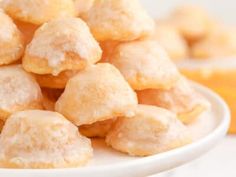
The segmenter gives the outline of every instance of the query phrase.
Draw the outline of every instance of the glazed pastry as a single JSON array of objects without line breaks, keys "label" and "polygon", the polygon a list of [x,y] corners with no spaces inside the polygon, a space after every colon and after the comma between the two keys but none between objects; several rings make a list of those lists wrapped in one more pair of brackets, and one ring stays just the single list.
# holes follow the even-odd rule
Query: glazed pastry
[{"label": "glazed pastry", "polygon": [[176,67],[169,58],[164,50],[156,41],[152,40],[139,40],[141,41],[136,41],[125,43],[120,44],[114,51],[111,58],[110,62],[118,68],[132,87],[132,88],[136,90],[140,90],[152,88],[158,89],[162,88],[163,89],[168,89],[172,87],[176,83],[180,76],[180,75]]},{"label": "glazed pastry", "polygon": [[38,25],[40,25],[51,20],[55,18],[64,17],[71,17],[76,15],[74,1],[72,0],[45,0],[47,1],[37,0],[30,1],[28,0],[2,0],[1,3],[2,8],[14,19]]},{"label": "glazed pastry", "polygon": [[43,102],[43,106],[45,110],[54,111],[55,111],[55,104],[59,97],[60,97],[64,90],[62,89],[54,89],[46,88],[42,88],[43,101],[41,102]]},{"label": "glazed pastry", "polygon": [[161,46],[165,49],[167,53],[172,60],[177,61],[184,59],[188,57],[188,46],[186,42],[182,36],[180,34],[177,29],[172,26],[161,22],[157,22],[157,24],[155,32],[151,39],[154,39],[158,41]]},{"label": "glazed pastry", "polygon": [[46,88],[60,89],[64,89],[66,85],[66,84],[70,78],[74,76],[78,71],[74,71],[70,70],[72,71],[67,71],[61,72],[58,76],[54,76],[50,74],[43,75],[35,74],[36,79],[40,86]]},{"label": "glazed pastry", "polygon": [[116,119],[108,119],[108,120],[96,122],[92,124],[88,125],[83,125],[79,127],[79,130],[81,134],[87,137],[92,138],[104,138],[110,130]]},{"label": "glazed pastry", "polygon": [[199,115],[205,111],[210,108],[210,103],[201,95],[194,90],[191,86],[187,79],[186,80],[183,76],[174,87],[169,90],[153,89],[149,89],[137,92],[139,101],[140,105],[141,104],[155,105],[156,106],[165,108],[177,114],[179,119],[184,123],[190,123],[194,121]]},{"label": "glazed pastry", "polygon": [[190,5],[185,5],[187,6],[182,6],[178,8],[171,14],[170,19],[171,23],[175,25],[175,26],[183,36],[188,42],[190,44],[191,44],[205,37],[208,33],[211,28],[212,23],[214,23],[205,10],[199,7]]},{"label": "glazed pastry", "polygon": [[119,151],[127,153],[133,156],[147,156],[166,151],[182,146],[191,142],[191,138],[186,128],[176,117],[176,115],[167,110],[153,106],[143,105],[139,105],[136,109],[134,116],[130,118],[124,117],[119,117],[115,124],[109,132],[106,138],[106,143],[115,149]]},{"label": "glazed pastry", "polygon": [[99,41],[113,40],[116,41],[128,41],[133,40],[149,35],[154,30],[155,24],[153,20],[149,17],[145,11],[141,6],[137,0],[128,0],[130,1],[122,0],[94,0],[94,3],[90,10],[85,13],[81,16],[86,22],[90,28],[95,38]]},{"label": "glazed pastry", "polygon": [[8,66],[0,67],[0,118],[5,121],[8,117],[11,114],[17,111],[25,110],[30,109],[41,109],[42,107],[42,96],[41,91],[39,86],[33,77],[28,73],[24,71],[20,65],[15,65],[13,66]]},{"label": "glazed pastry", "polygon": [[12,63],[20,59],[20,58],[23,54],[24,48],[24,42],[23,37],[21,33],[16,26],[10,17],[7,15],[1,10],[0,11],[0,19],[1,23],[0,28],[0,66]]},{"label": "glazed pastry", "polygon": [[133,113],[132,108],[137,105],[137,98],[135,93],[130,87],[121,74],[115,67],[107,63],[103,63],[88,67],[84,70],[80,72],[69,80],[67,84],[64,92],[56,103],[55,110],[62,114],[75,124],[78,125],[91,124],[96,122],[105,120],[117,117],[117,116],[130,115]]},{"label": "glazed pastry", "polygon": [[201,59],[201,58],[205,59],[209,59],[210,58],[215,59],[227,57],[231,57],[236,56],[236,28],[230,27],[219,27],[213,30],[212,30],[210,34],[205,38],[192,46],[191,51],[193,58]]},{"label": "glazed pastry", "polygon": [[90,32],[85,22],[84,22],[78,18],[59,18],[51,21],[43,25],[37,30],[31,43],[27,46],[23,60],[23,66],[26,71],[38,74],[51,74],[56,76],[62,72],[68,70],[78,70],[82,69],[88,65],[88,64],[92,64],[100,60],[102,52],[98,44],[93,37]]},{"label": "glazed pastry", "polygon": [[0,166],[6,168],[61,168],[78,167],[87,163],[87,161],[92,157],[92,149],[90,140],[80,135],[76,126],[71,123],[61,115],[55,112],[35,110],[24,111],[15,113],[10,116],[3,128],[0,140]]}]

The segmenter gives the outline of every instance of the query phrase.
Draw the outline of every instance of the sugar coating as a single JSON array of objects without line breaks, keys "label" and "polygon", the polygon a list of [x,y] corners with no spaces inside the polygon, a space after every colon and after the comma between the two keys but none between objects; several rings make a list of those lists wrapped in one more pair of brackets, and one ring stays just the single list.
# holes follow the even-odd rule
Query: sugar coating
[{"label": "sugar coating", "polygon": [[10,17],[5,14],[1,9],[0,11],[0,15],[1,23],[4,24],[0,26],[0,35],[1,41],[8,42],[6,41],[12,40],[14,34],[17,29],[17,28],[14,24]]},{"label": "sugar coating", "polygon": [[106,143],[111,146],[115,149],[119,151],[127,153],[134,156],[146,156],[155,154],[170,150],[174,148],[179,147],[191,142],[191,138],[188,134],[186,127],[176,118],[176,115],[167,110],[153,106],[143,105],[138,105],[135,111],[135,115],[129,118],[125,117],[119,117],[112,128],[108,133],[106,137]]},{"label": "sugar coating", "polygon": [[13,18],[21,21],[28,22],[34,24],[40,25],[53,19],[59,17],[75,16],[75,8],[73,0],[1,0],[1,5],[6,12]]},{"label": "sugar coating", "polygon": [[24,42],[22,36],[22,35],[15,25],[10,17],[5,14],[1,9],[0,11],[0,23],[1,21],[0,30],[0,65],[9,64],[17,60],[22,56],[24,48]]},{"label": "sugar coating", "polygon": [[89,160],[92,155],[92,149],[90,140],[80,135],[76,126],[71,123],[61,115],[55,112],[35,110],[30,110],[26,111],[18,112],[10,116],[3,129],[0,139],[0,166],[7,168],[55,168],[78,167],[85,164]]},{"label": "sugar coating", "polygon": [[84,70],[80,72],[69,80],[67,84],[64,92],[56,103],[55,110],[62,114],[75,124],[78,125],[91,124],[95,122],[110,119],[119,116],[131,114],[133,113],[132,109],[137,105],[137,98],[135,93],[124,79],[121,74],[115,67],[107,63],[102,64],[97,64],[97,65],[88,67]]},{"label": "sugar coating", "polygon": [[128,0],[130,1],[122,0],[94,0],[93,6],[86,12],[81,16],[87,23],[91,30],[95,38],[99,41],[111,40],[122,41],[127,41],[136,39],[148,35],[153,31],[154,27],[154,23],[152,19],[148,15],[137,0]]},{"label": "sugar coating", "polygon": [[176,67],[173,63],[169,58],[164,49],[154,40],[148,40],[142,40],[129,42],[120,44],[114,51],[109,62],[116,66],[120,71],[132,87],[133,89],[137,90],[141,90],[150,88],[154,88],[158,89],[159,88],[168,89],[172,87],[176,83],[180,76],[180,75]]},{"label": "sugar coating", "polygon": [[177,114],[180,120],[185,123],[189,123],[196,119],[201,113],[205,111],[210,107],[210,103],[201,95],[194,90],[187,79],[183,77],[181,77],[181,78],[174,87],[168,90],[154,89],[149,89],[137,92],[139,103],[144,104],[153,105],[165,108]]},{"label": "sugar coating", "polygon": [[[25,53],[23,60],[23,65],[26,70],[34,73],[41,74],[50,74],[57,75],[64,70],[79,69],[83,68],[85,64],[91,64],[97,62],[100,58],[102,53],[98,43],[95,40],[91,34],[85,22],[78,18],[71,18],[67,17],[53,20],[43,25],[36,31],[32,41],[27,47]],[[39,68],[41,62],[47,62],[45,68]]]},{"label": "sugar coating", "polygon": [[41,105],[42,98],[41,91],[39,86],[33,77],[22,69],[22,67],[18,65],[12,65],[14,66],[9,66],[1,67],[0,70],[0,117],[1,119],[6,120],[9,115],[14,112],[27,109],[39,108],[43,107]]}]

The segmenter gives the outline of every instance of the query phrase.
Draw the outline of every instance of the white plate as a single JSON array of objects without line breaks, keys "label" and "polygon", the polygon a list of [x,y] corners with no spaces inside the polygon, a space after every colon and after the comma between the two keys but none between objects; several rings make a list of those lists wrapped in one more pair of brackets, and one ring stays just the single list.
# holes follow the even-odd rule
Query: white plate
[{"label": "white plate", "polygon": [[18,170],[10,169],[0,169],[0,177],[20,177],[18,176],[26,177],[79,177],[83,176],[100,177],[121,177],[128,176],[141,177],[162,172],[182,165],[200,156],[212,148],[226,133],[229,125],[230,117],[229,109],[223,100],[217,95],[210,90],[198,84],[194,84],[195,89],[204,95],[212,104],[212,110],[201,116],[195,124],[189,127],[190,131],[195,135],[196,140],[191,144],[164,153],[142,158],[132,157],[115,151],[105,146],[104,142],[101,140],[96,140],[92,143],[95,147],[95,152],[94,159],[88,166],[75,169],[35,170],[30,170],[22,169]]}]

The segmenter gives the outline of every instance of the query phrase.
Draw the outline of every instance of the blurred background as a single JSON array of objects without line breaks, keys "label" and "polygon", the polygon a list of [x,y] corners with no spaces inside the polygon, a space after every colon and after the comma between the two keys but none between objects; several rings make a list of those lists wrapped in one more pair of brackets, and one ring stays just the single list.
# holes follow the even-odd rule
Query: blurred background
[{"label": "blurred background", "polygon": [[196,4],[196,5],[204,7],[211,15],[215,17],[219,20],[224,22],[228,24],[236,24],[236,11],[235,9],[236,5],[236,1],[234,0],[141,0],[141,1],[145,8],[149,11],[152,16],[157,17],[165,17],[170,11],[174,9],[174,7],[187,4]]},{"label": "blurred background", "polygon": [[[209,87],[222,96],[231,108],[232,116],[232,120],[229,134],[225,139],[221,141],[217,147],[202,157],[195,161],[182,167],[170,171],[161,175],[156,175],[155,177],[161,176],[166,177],[236,177],[236,172],[235,168],[236,160],[236,135],[235,137],[236,129],[236,78],[236,65],[228,69],[223,69],[220,67],[226,63],[230,64],[236,61],[236,28],[234,28],[231,35],[224,34],[220,40],[216,40],[217,42],[222,41],[222,50],[232,49],[227,57],[223,55],[218,58],[219,64],[214,65],[216,69],[212,69],[212,63],[217,63],[216,61],[209,58],[205,58],[199,60],[190,56],[191,59],[186,62],[191,63],[195,60],[194,63],[200,64],[195,71],[189,71],[181,70],[191,79],[197,81]],[[153,17],[157,19],[164,19],[179,6],[186,5],[195,5],[204,8],[210,17],[214,18],[224,26],[236,26],[236,0],[140,0],[144,6]],[[205,68],[208,72],[207,76],[201,71],[203,66],[211,66]],[[215,43],[208,43],[210,48]],[[230,56],[231,59],[227,61],[225,60]]]}]

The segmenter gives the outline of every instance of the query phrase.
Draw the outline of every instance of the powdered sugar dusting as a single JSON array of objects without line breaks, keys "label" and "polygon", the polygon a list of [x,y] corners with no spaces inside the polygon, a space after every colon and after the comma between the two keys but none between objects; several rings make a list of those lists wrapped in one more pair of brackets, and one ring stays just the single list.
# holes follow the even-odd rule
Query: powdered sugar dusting
[{"label": "powdered sugar dusting", "polygon": [[20,66],[13,66],[11,67],[2,67],[0,70],[0,86],[1,84],[0,91],[0,109],[4,110],[8,110],[12,108],[13,107],[21,105],[25,105],[33,101],[33,100],[37,100],[40,99],[41,95],[40,93],[40,89],[36,82],[32,79],[30,75],[23,71]]},{"label": "powdered sugar dusting", "polygon": [[73,0],[2,0],[1,5],[8,14],[9,14],[16,19],[36,24],[42,24],[50,20],[58,17],[73,16],[75,15],[75,8]]},{"label": "powdered sugar dusting", "polygon": [[10,41],[11,40],[12,40],[14,33],[17,29],[15,25],[10,18],[11,17],[9,17],[5,14],[4,13],[1,9],[0,11],[0,19],[1,23],[0,28],[0,40],[6,42]]},{"label": "powdered sugar dusting", "polygon": [[94,50],[99,50],[99,46],[97,42],[93,38],[89,31],[87,25],[81,20],[77,18],[60,18],[62,19],[57,19],[48,23],[44,24],[36,33],[32,41],[29,45],[27,49],[29,55],[38,57],[47,60],[50,67],[56,67],[62,63],[66,58],[66,53],[72,53],[76,55],[80,58],[86,60],[93,58]]}]

